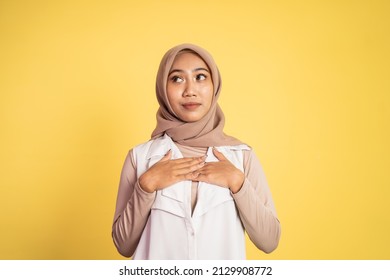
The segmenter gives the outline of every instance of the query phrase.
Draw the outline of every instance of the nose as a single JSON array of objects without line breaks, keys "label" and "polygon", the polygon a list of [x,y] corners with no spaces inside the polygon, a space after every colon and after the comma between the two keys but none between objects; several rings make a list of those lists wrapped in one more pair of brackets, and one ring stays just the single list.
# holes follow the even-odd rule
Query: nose
[{"label": "nose", "polygon": [[190,80],[191,81],[187,81],[186,86],[184,90],[183,95],[185,97],[189,97],[196,96],[196,87],[194,82]]}]

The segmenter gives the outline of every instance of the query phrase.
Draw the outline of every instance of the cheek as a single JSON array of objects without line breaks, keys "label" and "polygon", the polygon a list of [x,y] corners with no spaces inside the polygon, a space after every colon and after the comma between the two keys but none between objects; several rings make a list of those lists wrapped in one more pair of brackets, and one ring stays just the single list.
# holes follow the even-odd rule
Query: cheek
[{"label": "cheek", "polygon": [[177,88],[176,88],[172,86],[167,86],[167,96],[168,100],[171,105],[174,103],[177,98],[178,92]]},{"label": "cheek", "polygon": [[213,90],[213,86],[212,84],[210,85],[205,86],[203,90],[204,98],[206,101],[207,99],[207,103],[210,107],[213,99],[214,92]]}]

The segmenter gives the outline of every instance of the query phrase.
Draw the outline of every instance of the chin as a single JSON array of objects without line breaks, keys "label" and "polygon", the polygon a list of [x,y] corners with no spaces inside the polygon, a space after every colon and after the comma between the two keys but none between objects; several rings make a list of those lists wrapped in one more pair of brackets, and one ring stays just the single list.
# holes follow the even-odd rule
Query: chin
[{"label": "chin", "polygon": [[203,116],[193,115],[188,115],[184,116],[179,116],[182,121],[187,122],[195,122],[200,120],[200,118],[201,120]]},{"label": "chin", "polygon": [[201,119],[201,118],[192,117],[188,117],[186,118],[182,118],[182,120],[189,123],[194,122],[195,122]]},{"label": "chin", "polygon": [[185,119],[182,121],[189,123],[195,122],[201,119]]}]

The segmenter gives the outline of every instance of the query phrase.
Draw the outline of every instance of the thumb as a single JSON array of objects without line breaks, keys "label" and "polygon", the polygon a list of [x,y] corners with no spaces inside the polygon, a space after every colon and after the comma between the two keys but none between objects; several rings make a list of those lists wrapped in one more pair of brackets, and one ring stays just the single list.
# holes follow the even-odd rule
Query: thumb
[{"label": "thumb", "polygon": [[226,157],[222,154],[224,153],[219,152],[214,146],[213,149],[213,153],[216,157],[217,159],[221,161],[226,160]]},{"label": "thumb", "polygon": [[171,149],[163,156],[163,158],[159,161],[163,162],[164,161],[168,161],[171,157],[172,152]]}]

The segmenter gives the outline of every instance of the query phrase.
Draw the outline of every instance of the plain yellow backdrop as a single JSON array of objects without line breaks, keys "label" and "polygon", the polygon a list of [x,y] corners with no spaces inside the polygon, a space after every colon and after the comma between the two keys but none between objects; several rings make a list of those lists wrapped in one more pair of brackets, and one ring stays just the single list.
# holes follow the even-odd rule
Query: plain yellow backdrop
[{"label": "plain yellow backdrop", "polygon": [[121,259],[112,242],[111,227],[120,172],[127,151],[135,145],[148,140],[155,125],[155,114],[158,107],[154,91],[156,70],[162,56],[171,46],[186,42],[199,44],[212,53],[221,71],[223,86],[220,102],[226,116],[226,133],[236,136],[252,146],[263,165],[273,196],[282,226],[282,235],[278,249],[269,255],[260,252],[248,241],[248,259],[390,259],[390,178],[389,174],[390,66],[390,6],[388,1],[156,1],[26,1],[0,1],[0,259]]}]

